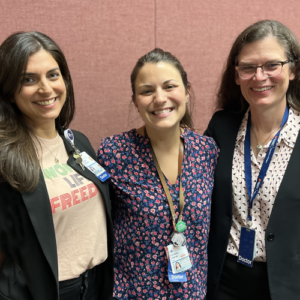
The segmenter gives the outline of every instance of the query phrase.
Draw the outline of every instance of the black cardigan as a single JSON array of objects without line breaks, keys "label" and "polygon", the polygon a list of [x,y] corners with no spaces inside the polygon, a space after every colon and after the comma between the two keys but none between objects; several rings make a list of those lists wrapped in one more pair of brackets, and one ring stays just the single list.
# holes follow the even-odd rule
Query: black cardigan
[{"label": "black cardigan", "polygon": [[[14,235],[19,231],[18,236],[23,236],[23,241],[17,249],[11,242],[11,250],[4,246],[2,250],[9,250],[5,256],[0,271],[0,300],[59,300],[58,277],[58,267],[56,243],[53,221],[48,193],[42,173],[41,172],[39,184],[33,193],[20,193],[15,190],[7,183],[0,183],[0,216],[6,218],[6,220],[1,220],[0,235],[2,243],[14,239]],[[80,174],[90,180],[97,186],[103,197],[106,209],[108,249],[108,259],[97,268],[100,290],[102,293],[99,299],[111,299],[113,288],[113,252],[114,242],[113,229],[111,215],[111,208],[108,183],[103,183],[92,173],[88,169],[82,170],[80,166],[76,164],[72,154],[74,150],[66,140],[63,134],[63,130],[59,128],[59,133],[63,139],[67,151],[69,155],[68,164]],[[96,161],[96,155],[89,141],[84,135],[77,131],[73,131],[75,140],[75,144],[78,149],[87,153]],[[8,210],[15,210],[15,218],[8,218],[10,214]],[[16,225],[15,220],[18,221]]]},{"label": "black cardigan", "polygon": [[[267,265],[269,285],[272,300],[300,300],[300,286],[299,282],[300,274],[300,192],[299,188],[300,164],[300,138],[298,137],[295,146],[279,189],[265,234],[267,259]],[[215,173],[215,180],[212,198],[211,224],[208,247],[208,285],[207,300],[213,300],[215,292],[218,286],[227,250],[227,246],[232,222],[232,164],[236,138],[242,120],[245,112],[239,114],[229,112],[225,110],[214,113],[207,129],[204,134],[214,138],[220,149],[220,153]]]}]

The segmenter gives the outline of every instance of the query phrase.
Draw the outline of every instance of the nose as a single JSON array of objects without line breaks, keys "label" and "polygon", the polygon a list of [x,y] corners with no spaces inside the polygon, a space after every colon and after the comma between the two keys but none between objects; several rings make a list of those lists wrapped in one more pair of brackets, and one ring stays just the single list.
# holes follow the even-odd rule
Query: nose
[{"label": "nose", "polygon": [[166,98],[165,93],[162,89],[157,89],[155,95],[154,102],[159,103],[161,103],[166,102]]},{"label": "nose", "polygon": [[39,93],[48,94],[46,93],[51,93],[52,91],[52,87],[50,82],[45,78],[46,79],[41,79],[39,83],[39,90],[38,88]]},{"label": "nose", "polygon": [[260,80],[265,80],[268,76],[264,74],[264,72],[261,66],[259,66],[258,68],[257,66],[256,72],[253,77],[253,79]]}]

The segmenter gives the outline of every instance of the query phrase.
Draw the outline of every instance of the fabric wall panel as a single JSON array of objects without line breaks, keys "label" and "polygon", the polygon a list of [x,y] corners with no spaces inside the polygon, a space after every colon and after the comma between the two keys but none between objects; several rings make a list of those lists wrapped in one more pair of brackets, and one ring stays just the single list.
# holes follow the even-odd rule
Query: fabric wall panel
[{"label": "fabric wall panel", "polygon": [[290,28],[300,40],[300,23],[299,19],[300,7],[297,0],[291,0],[287,2],[268,0],[263,1],[259,0],[246,1],[224,0],[212,0],[208,1],[190,0],[185,1],[177,0],[166,0],[162,1],[156,0],[156,45],[176,55],[181,61],[188,74],[189,81],[191,82],[195,93],[195,98],[193,116],[195,126],[201,134],[206,128],[213,112],[215,97],[219,80],[226,60],[233,42],[239,33],[252,23],[264,19],[274,19],[281,22]]},{"label": "fabric wall panel", "polygon": [[45,33],[55,40],[62,48],[67,58],[71,72],[75,89],[76,115],[70,127],[81,131],[87,135],[91,141],[94,148],[98,148],[102,138],[137,126],[141,123],[134,121],[139,118],[131,102],[130,74],[138,58],[154,47],[154,1],[132,0],[128,1],[116,0],[109,1],[103,0],[76,0],[28,1],[20,0],[16,1],[2,0],[0,14],[1,25],[0,42],[13,32],[20,31],[36,30]]},{"label": "fabric wall panel", "polygon": [[44,0],[34,1],[21,0],[15,1],[1,0],[0,21],[1,26],[0,43],[12,32],[23,30],[37,30],[47,34],[57,41],[63,50],[68,60],[74,84],[77,110],[71,127],[86,133],[96,150],[102,138],[141,125],[140,117],[131,103],[130,73],[138,58],[157,46],[173,53],[182,61],[194,89],[195,95],[194,122],[200,133],[205,129],[212,114],[218,81],[231,45],[236,37],[246,26],[261,19],[276,19],[287,25],[300,40],[299,11],[298,0],[290,0],[286,2],[267,0],[238,1],[234,0],[213,0],[209,1],[195,0],[152,0],[148,1],[140,0],[84,0],[56,0],[48,1]]}]

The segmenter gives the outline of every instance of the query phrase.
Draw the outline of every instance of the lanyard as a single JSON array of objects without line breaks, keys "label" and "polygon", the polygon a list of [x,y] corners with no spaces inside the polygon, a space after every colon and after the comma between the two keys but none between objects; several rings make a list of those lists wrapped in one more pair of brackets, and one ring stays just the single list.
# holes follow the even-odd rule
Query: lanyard
[{"label": "lanyard", "polygon": [[249,198],[248,211],[248,215],[247,220],[251,222],[252,220],[251,211],[253,204],[253,202],[262,184],[269,166],[276,147],[277,142],[279,138],[280,133],[288,118],[289,111],[287,105],[285,111],[282,121],[281,126],[277,134],[273,137],[259,173],[255,187],[252,195],[251,196],[252,188],[252,184],[251,161],[251,157],[250,152],[251,144],[250,140],[251,120],[251,114],[249,110],[249,115],[247,125],[247,130],[244,145],[245,176],[248,194]]},{"label": "lanyard", "polygon": [[185,224],[182,220],[182,216],[184,204],[184,197],[181,178],[181,171],[183,156],[183,152],[184,152],[182,143],[180,141],[178,160],[178,171],[180,184],[179,193],[179,216],[177,226],[176,223],[176,216],[175,212],[172,198],[168,187],[163,174],[160,167],[154,151],[152,147],[151,142],[147,134],[146,129],[147,128],[144,128],[145,138],[146,136],[149,140],[150,146],[150,150],[160,179],[167,197],[172,217],[173,226],[177,231],[181,232],[185,229],[186,225]]}]

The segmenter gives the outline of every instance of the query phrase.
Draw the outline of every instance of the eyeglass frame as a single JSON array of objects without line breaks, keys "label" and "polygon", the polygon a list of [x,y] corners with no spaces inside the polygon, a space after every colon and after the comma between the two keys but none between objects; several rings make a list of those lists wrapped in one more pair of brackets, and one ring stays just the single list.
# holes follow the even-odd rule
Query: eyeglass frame
[{"label": "eyeglass frame", "polygon": [[238,70],[240,66],[235,66],[236,71],[237,71],[240,78],[244,80],[248,80],[253,78],[256,75],[258,67],[259,69],[260,67],[262,71],[264,76],[270,77],[274,77],[279,76],[282,72],[283,66],[288,63],[292,62],[296,62],[296,60],[288,59],[285,61],[276,61],[276,63],[280,63],[282,65],[281,72],[278,74],[274,76],[270,76],[266,74],[265,73],[263,67],[267,64],[271,62],[268,62],[262,65],[258,66],[255,67],[255,71],[252,77],[248,78],[245,78],[241,77],[241,76]]}]

